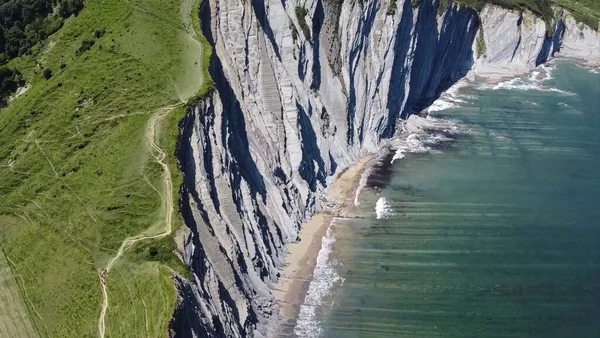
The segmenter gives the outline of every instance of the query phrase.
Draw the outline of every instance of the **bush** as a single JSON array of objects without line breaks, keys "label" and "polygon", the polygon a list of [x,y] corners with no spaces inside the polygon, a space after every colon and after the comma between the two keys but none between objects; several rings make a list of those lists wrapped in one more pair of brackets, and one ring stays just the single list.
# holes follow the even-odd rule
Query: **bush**
[{"label": "bush", "polygon": [[49,68],[45,68],[43,71],[43,77],[47,80],[49,80],[52,76],[53,74],[51,69]]},{"label": "bush", "polygon": [[61,17],[66,18],[71,17],[69,16],[73,15],[77,16],[80,11],[82,10],[84,5],[83,0],[64,0],[60,3],[59,8],[59,12],[61,16]]},{"label": "bush", "polygon": [[393,15],[395,12],[397,8],[397,0],[390,0],[386,14],[389,15]]},{"label": "bush", "polygon": [[88,50],[91,49],[95,42],[94,40],[90,40],[86,39],[81,42],[81,45],[76,52],[76,56],[77,54],[78,56],[84,53]]},{"label": "bush", "polygon": [[486,51],[486,46],[483,31],[483,27],[484,26],[480,25],[479,33],[477,39],[477,46],[476,44],[477,50],[477,57],[481,57]]},{"label": "bush", "polygon": [[5,67],[0,67],[0,107],[6,107],[8,97],[14,93],[19,87],[24,85],[25,83],[21,74],[18,69]]},{"label": "bush", "polygon": [[[4,54],[8,60],[19,56],[29,52],[33,46],[42,41],[62,27],[64,19],[74,14],[77,15],[83,7],[83,0],[1,0],[0,5],[0,52]],[[58,9],[57,14],[53,14],[53,3]]]},{"label": "bush", "polygon": [[295,9],[295,13],[299,24],[301,29],[307,40],[311,41],[312,40],[311,36],[311,32],[309,27],[306,21],[306,17],[308,13],[308,12],[305,7],[297,6]]}]

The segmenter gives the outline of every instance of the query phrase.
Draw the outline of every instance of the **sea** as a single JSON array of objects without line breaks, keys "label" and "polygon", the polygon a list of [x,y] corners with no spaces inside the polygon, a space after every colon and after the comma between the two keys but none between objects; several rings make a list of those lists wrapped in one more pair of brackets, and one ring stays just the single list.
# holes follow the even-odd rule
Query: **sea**
[{"label": "sea", "polygon": [[313,278],[295,330],[296,336],[316,338],[389,337],[600,337],[600,71],[562,62],[540,67],[529,74],[493,85],[476,82],[457,84],[430,107],[430,117],[456,124],[458,131],[451,141],[435,146],[422,146],[416,152],[404,151],[392,163],[387,161],[373,171],[358,199],[361,219],[335,219],[325,236]]}]

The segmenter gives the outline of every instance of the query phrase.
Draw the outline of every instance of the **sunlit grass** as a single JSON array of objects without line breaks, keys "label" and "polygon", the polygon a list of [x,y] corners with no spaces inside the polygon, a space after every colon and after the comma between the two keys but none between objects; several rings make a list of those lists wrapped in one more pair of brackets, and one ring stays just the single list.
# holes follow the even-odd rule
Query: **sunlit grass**
[{"label": "sunlit grass", "polygon": [[[201,81],[187,75],[192,69],[199,75],[202,71],[202,55],[193,56],[200,50],[187,39],[179,1],[143,0],[117,1],[88,0],[79,16],[70,18],[62,29],[42,45],[34,48],[34,54],[10,61],[19,68],[33,88],[0,113],[0,240],[7,254],[15,263],[14,271],[21,276],[32,304],[41,316],[32,318],[41,336],[96,336],[101,297],[98,272],[126,237],[164,225],[161,194],[174,192],[163,192],[162,169],[151,157],[146,146],[145,133],[149,118],[157,108],[179,102],[182,89],[195,92]],[[175,291],[170,276],[172,268],[185,273],[185,268],[172,255],[160,261],[147,262],[142,254],[126,254],[108,278],[110,302],[107,318],[107,336],[126,337],[143,335],[145,328],[114,319],[134,317],[144,313],[144,301],[152,324],[149,330],[155,335],[166,330],[166,319],[174,309]],[[174,147],[178,132],[176,121],[169,117],[163,132],[167,138],[161,144],[171,157],[167,159],[174,166]],[[80,56],[76,54],[83,40],[94,39],[94,45]],[[54,76],[46,81],[41,74],[44,68],[52,69]],[[134,280],[141,297],[128,296]],[[182,118],[185,112],[180,109],[173,117]],[[162,240],[174,248],[172,237]],[[99,39],[95,35],[96,30],[106,30]]]}]

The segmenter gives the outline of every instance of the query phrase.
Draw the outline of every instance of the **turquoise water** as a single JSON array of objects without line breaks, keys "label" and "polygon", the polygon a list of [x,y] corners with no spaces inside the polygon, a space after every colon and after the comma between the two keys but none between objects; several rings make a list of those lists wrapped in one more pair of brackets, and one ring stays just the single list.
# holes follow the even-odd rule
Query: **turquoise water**
[{"label": "turquoise water", "polygon": [[[435,113],[438,117],[455,119],[472,132],[458,137],[454,144],[440,153],[410,154],[392,165],[390,183],[378,194],[374,189],[363,194],[361,206],[367,218],[334,226],[336,240],[330,260],[340,278],[333,292],[317,310],[323,337],[600,337],[600,75],[570,64],[560,64],[552,72],[552,78],[542,83],[526,79],[504,84],[507,89],[463,88],[463,106]],[[385,196],[393,215],[385,219],[375,219],[375,201]]]}]

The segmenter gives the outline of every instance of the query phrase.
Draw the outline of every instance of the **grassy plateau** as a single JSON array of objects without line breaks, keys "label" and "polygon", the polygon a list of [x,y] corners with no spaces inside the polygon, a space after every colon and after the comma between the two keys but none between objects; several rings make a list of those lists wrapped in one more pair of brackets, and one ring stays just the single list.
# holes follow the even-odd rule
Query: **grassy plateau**
[{"label": "grassy plateau", "polygon": [[[60,30],[34,47],[31,52],[11,60],[7,66],[19,69],[30,88],[0,111],[0,244],[5,257],[0,258],[0,269],[11,272],[12,277],[3,276],[0,294],[13,296],[11,316],[0,316],[0,323],[7,327],[18,326],[22,336],[80,337],[98,337],[102,297],[99,274],[126,238],[142,234],[160,233],[165,226],[165,195],[176,194],[181,178],[175,164],[174,151],[178,133],[177,124],[185,112],[185,101],[208,89],[204,77],[207,59],[203,50],[208,47],[204,38],[196,35],[198,0],[86,0],[84,9],[77,15],[68,18]],[[171,235],[160,239],[137,242],[119,258],[107,279],[109,305],[106,316],[106,337],[164,336],[177,299],[171,271],[188,272],[172,253],[175,246]],[[151,154],[146,135],[150,119],[161,107],[171,107],[156,129],[157,143],[167,154],[165,161],[171,168],[174,191],[164,191],[163,169]],[[175,231],[181,222],[175,208],[173,218]]]}]

